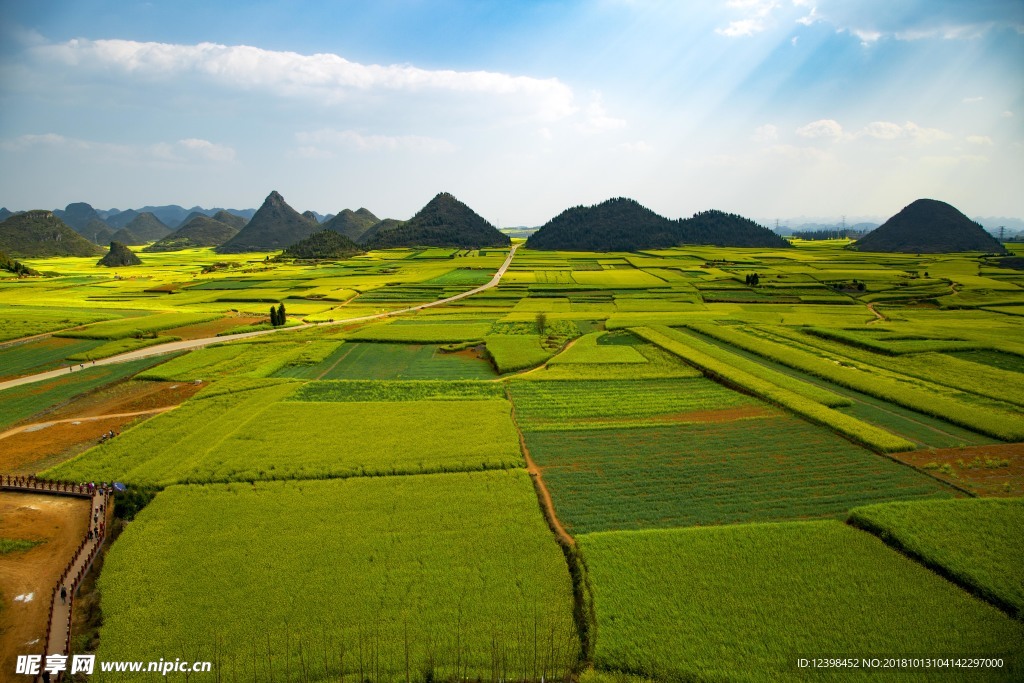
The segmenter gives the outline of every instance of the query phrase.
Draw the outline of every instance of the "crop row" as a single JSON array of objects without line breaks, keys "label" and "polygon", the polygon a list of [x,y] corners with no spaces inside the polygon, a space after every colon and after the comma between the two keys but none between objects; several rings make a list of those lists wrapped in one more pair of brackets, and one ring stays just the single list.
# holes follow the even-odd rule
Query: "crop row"
[{"label": "crop row", "polygon": [[916,353],[962,351],[989,348],[986,343],[974,341],[938,339],[883,339],[875,338],[853,331],[811,327],[804,329],[806,333],[846,344],[867,350],[888,355],[899,355]]},{"label": "crop row", "polygon": [[435,343],[440,344],[482,339],[490,332],[491,323],[459,323],[449,322],[445,324],[406,324],[402,325],[388,324],[370,326],[347,335],[349,339],[359,341],[377,341],[430,344]]},{"label": "crop row", "polygon": [[305,383],[289,400],[312,402],[339,402],[449,400],[499,400],[505,397],[504,388],[497,382],[456,380],[451,381],[431,380],[404,381],[398,380],[384,381],[362,380],[330,380]]},{"label": "crop row", "polygon": [[696,423],[671,422],[625,429],[596,428],[587,431],[581,421],[568,422],[566,431],[526,430],[526,443],[534,460],[542,468],[560,520],[575,533],[603,530],[719,524],[845,516],[851,508],[875,502],[949,496],[953,490],[929,477],[862,448],[821,427],[784,413],[764,411],[744,418]]},{"label": "crop row", "polygon": [[690,324],[692,328],[707,335],[782,364],[855,390],[1005,441],[1024,441],[1024,422],[1020,417],[1001,411],[973,405],[910,386],[898,380],[867,372],[774,341],[754,337],[744,332],[720,326]]},{"label": "crop row", "polygon": [[[734,681],[820,679],[822,669],[799,669],[797,659],[850,656],[860,662],[862,657],[946,657],[956,653],[1003,656],[1004,668],[992,671],[999,680],[1020,680],[1024,650],[1024,626],[864,533],[835,521],[587,534],[576,539],[585,559],[593,595],[598,635],[594,655],[594,667],[664,680],[727,680]],[[827,680],[878,680],[879,671],[842,669]]]},{"label": "crop row", "polygon": [[[98,588],[103,593],[104,617],[97,657],[103,660],[147,660],[159,653],[188,660],[212,661],[223,680],[352,680],[382,683],[412,680],[565,680],[578,662],[580,648],[573,617],[572,587],[564,560],[539,511],[530,479],[524,470],[502,472],[231,485],[172,487],[159,494],[128,528],[108,555]],[[96,667],[96,681],[110,681]]]},{"label": "crop row", "polygon": [[851,405],[852,401],[844,396],[770,368],[760,363],[730,352],[715,344],[706,342],[691,334],[687,334],[676,330],[663,329],[662,332],[667,336],[685,344],[694,349],[747,373],[804,397],[831,408]]},{"label": "crop row", "polygon": [[547,423],[592,422],[615,418],[637,418],[748,406],[755,404],[750,398],[703,378],[659,379],[644,381],[606,380],[519,381],[509,383],[509,390],[516,407],[517,418],[525,431]]},{"label": "crop row", "polygon": [[750,392],[763,399],[781,406],[813,422],[826,426],[851,439],[881,452],[895,452],[915,449],[915,444],[889,432],[832,409],[771,382],[739,369],[690,346],[689,339],[668,328],[635,328],[635,333],[690,362],[708,374]]},{"label": "crop row", "polygon": [[[1024,406],[1024,375],[1018,372],[977,364],[941,353],[921,352],[894,358],[842,345],[822,335],[799,335],[791,331],[775,329],[774,334],[806,344],[818,349],[843,356],[900,374],[918,378],[961,392],[966,392]],[[991,346],[985,342],[967,342],[972,350],[982,350]]]}]

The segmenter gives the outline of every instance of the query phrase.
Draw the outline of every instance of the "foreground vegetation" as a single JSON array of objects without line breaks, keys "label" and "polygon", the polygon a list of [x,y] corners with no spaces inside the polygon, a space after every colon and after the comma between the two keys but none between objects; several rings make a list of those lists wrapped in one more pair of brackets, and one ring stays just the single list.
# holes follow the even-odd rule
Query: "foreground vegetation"
[{"label": "foreground vegetation", "polygon": [[318,680],[338,678],[378,681],[488,679],[493,675],[514,680],[564,678],[576,664],[580,649],[573,619],[572,592],[563,557],[543,521],[528,477],[522,469],[505,472],[349,479],[343,481],[173,487],[159,494],[114,545],[100,579],[105,620],[98,656],[104,660],[144,659],[160,651],[192,660],[212,660],[224,677],[242,680]]}]

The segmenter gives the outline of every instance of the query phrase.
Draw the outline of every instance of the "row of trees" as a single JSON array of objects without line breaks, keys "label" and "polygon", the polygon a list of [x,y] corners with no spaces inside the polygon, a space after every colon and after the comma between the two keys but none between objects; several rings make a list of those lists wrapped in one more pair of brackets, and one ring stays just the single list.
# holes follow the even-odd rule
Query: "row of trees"
[{"label": "row of trees", "polygon": [[285,306],[284,306],[283,302],[277,307],[271,306],[270,311],[270,321],[273,327],[283,326],[287,322]]}]

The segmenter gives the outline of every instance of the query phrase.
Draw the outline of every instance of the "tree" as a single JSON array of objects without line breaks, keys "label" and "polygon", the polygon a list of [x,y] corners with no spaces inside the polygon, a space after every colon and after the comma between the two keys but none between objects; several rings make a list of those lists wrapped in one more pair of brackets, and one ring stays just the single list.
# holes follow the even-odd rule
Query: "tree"
[{"label": "tree", "polygon": [[279,325],[285,325],[287,321],[285,307],[283,302],[279,305],[278,316]]},{"label": "tree", "polygon": [[272,306],[270,308],[270,321],[272,326],[275,327],[279,326],[278,316],[276,307]]},{"label": "tree", "polygon": [[542,312],[538,312],[536,315],[536,327],[539,334],[544,334],[546,329],[546,324],[547,320],[546,313]]}]

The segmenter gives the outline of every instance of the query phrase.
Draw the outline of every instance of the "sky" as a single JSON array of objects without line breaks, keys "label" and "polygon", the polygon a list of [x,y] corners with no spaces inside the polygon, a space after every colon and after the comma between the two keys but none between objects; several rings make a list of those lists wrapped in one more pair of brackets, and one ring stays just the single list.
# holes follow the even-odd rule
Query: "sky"
[{"label": "sky", "polygon": [[379,216],[406,219],[440,191],[451,192],[497,226],[540,225],[567,208],[625,195],[672,219],[716,208],[767,221],[794,217],[889,217],[921,196],[947,201],[971,216],[1024,216],[1024,3],[1019,0],[589,0],[386,0],[364,1],[0,0],[0,205],[13,210],[56,208],[81,200],[101,209],[171,204],[254,209],[275,189],[296,209],[331,213],[365,206]]}]

